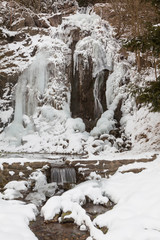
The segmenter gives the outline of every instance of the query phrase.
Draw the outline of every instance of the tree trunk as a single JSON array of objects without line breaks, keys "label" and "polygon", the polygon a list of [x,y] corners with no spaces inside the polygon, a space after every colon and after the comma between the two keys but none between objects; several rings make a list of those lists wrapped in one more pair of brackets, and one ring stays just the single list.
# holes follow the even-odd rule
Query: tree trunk
[{"label": "tree trunk", "polygon": [[154,59],[154,64],[155,76],[156,82],[157,80],[157,64],[155,56]]}]

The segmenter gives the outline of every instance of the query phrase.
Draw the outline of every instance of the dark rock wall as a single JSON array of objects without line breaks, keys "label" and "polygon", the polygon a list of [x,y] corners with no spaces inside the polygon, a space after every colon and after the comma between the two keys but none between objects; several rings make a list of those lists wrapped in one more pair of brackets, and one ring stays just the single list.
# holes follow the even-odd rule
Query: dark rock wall
[{"label": "dark rock wall", "polygon": [[78,117],[82,118],[86,126],[86,130],[88,131],[92,129],[94,125],[94,98],[93,94],[94,80],[92,75],[93,71],[93,67],[92,60],[91,58],[87,59],[89,64],[87,68],[85,68],[83,60],[83,56],[79,55],[79,64],[78,69],[77,71],[76,69],[71,82],[72,83],[71,100],[71,107],[72,117]]}]

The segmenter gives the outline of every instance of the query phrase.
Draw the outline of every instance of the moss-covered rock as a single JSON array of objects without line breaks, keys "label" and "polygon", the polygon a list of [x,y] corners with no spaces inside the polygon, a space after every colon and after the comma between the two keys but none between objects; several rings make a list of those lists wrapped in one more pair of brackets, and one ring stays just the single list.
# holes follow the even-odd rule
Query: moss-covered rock
[{"label": "moss-covered rock", "polygon": [[100,227],[97,225],[98,230],[99,228],[105,235],[108,231],[108,228],[106,226]]},{"label": "moss-covered rock", "polygon": [[61,223],[74,223],[74,219],[71,217],[70,216],[72,212],[70,211],[66,211],[68,212],[63,212],[61,216]]},{"label": "moss-covered rock", "polygon": [[108,228],[105,226],[99,229],[105,234],[108,232]]}]

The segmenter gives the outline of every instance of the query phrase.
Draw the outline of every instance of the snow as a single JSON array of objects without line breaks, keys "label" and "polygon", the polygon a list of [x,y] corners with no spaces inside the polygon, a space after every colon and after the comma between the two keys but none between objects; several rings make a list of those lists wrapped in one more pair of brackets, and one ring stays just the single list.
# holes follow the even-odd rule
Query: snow
[{"label": "snow", "polygon": [[[35,192],[28,195],[27,200],[34,203],[39,207],[46,198],[46,194],[50,198],[41,209],[41,214],[45,220],[52,220],[56,214],[58,214],[62,211],[64,212],[71,211],[71,215],[66,215],[65,217],[72,217],[75,223],[79,226],[82,232],[89,228],[90,235],[90,239],[101,240],[116,240],[117,238],[121,240],[131,240],[140,239],[145,240],[152,239],[156,240],[160,239],[160,209],[159,205],[160,199],[160,191],[158,184],[160,181],[160,157],[157,153],[157,157],[155,160],[148,162],[137,162],[119,167],[119,168],[115,174],[107,179],[102,178],[94,173],[90,174],[90,179],[76,186],[72,189],[67,191],[60,196],[53,196],[56,188],[55,183],[48,184],[45,177],[40,170],[35,172],[30,176],[29,181],[35,181]],[[22,197],[21,191],[26,191],[30,183],[26,181],[10,181],[5,187],[6,190],[0,195],[0,224],[2,231],[0,231],[0,237],[5,240],[10,239],[10,233],[14,233],[12,240],[15,239],[24,239],[31,240],[36,238],[29,229],[28,226],[29,221],[34,220],[37,212],[35,205],[31,204],[26,205],[20,201],[10,200],[18,197]],[[88,198],[95,204],[107,205],[109,199],[115,203],[113,209],[99,215],[92,221],[83,208],[83,206]],[[121,153],[118,158],[124,159],[137,158],[149,156],[149,154],[133,155]],[[141,172],[136,174],[131,172],[123,172],[133,169],[141,169],[145,169]],[[97,226],[101,227],[106,226],[108,230],[107,234],[103,234],[102,231],[97,228]],[[23,232],[19,231],[20,225],[24,230]],[[14,219],[14,225],[10,222]],[[112,155],[112,160],[114,159],[114,155]],[[61,216],[58,221],[61,222]]]},{"label": "snow", "polygon": [[[1,156],[0,159],[0,169],[3,170],[3,163],[7,163],[11,165],[13,163],[21,163],[23,166],[25,162],[42,162],[42,161],[47,163],[48,162],[52,162],[54,158],[55,164],[57,161],[57,157],[55,157],[55,158],[49,155],[47,157],[51,157],[52,160],[49,161],[48,158],[47,160],[45,156],[43,159],[43,156],[35,155],[34,154],[29,157],[30,156],[26,157],[23,157],[23,153],[21,157],[19,156],[20,157],[16,157],[16,153],[15,156],[12,157],[11,155],[11,157],[7,156],[8,157],[4,156],[6,157]],[[59,159],[58,162],[60,161]],[[28,170],[30,170],[29,168]]]},{"label": "snow", "polygon": [[[159,162],[160,158],[154,161],[154,162],[143,164],[147,169],[138,174],[128,173],[124,174],[117,172],[114,176],[110,178],[104,186],[105,190],[116,204],[116,206],[110,211],[98,217],[94,220],[94,224],[97,224],[101,226],[109,226],[109,231],[106,237],[106,239],[123,239],[123,240],[128,239],[159,239],[160,237],[159,220],[160,222],[159,213],[160,209],[159,204],[160,192],[158,187],[158,183],[160,179],[159,168]],[[129,166],[133,169],[132,165]]]},{"label": "snow", "polygon": [[80,227],[80,231],[87,231],[87,229],[85,225],[81,225]]},{"label": "snow", "polygon": [[[52,197],[55,193],[58,187],[57,188],[57,183],[47,183],[47,179],[45,175],[39,169],[36,171],[31,173],[28,180],[29,180],[29,185],[33,185],[34,184],[33,192],[29,193],[26,198],[26,200],[32,202],[30,203],[34,203],[36,206],[40,206],[42,205],[45,200],[46,202],[46,197]],[[44,165],[43,170],[45,167]]]},{"label": "snow", "polygon": [[[42,208],[41,213],[43,217],[44,215],[45,220],[51,220],[56,214],[60,212],[61,208],[64,212],[69,211],[73,211],[75,206],[75,211],[78,211],[77,206],[84,204],[86,201],[86,197],[87,197],[95,203],[93,204],[107,204],[108,200],[108,198],[104,196],[102,196],[102,193],[100,187],[100,183],[97,182],[93,180],[91,180],[80,184],[73,189],[70,190],[66,192],[61,196],[54,196],[47,201],[47,202]],[[78,219],[74,219],[78,222],[82,222],[82,220]]]},{"label": "snow", "polygon": [[[17,33],[18,35],[18,31],[11,31],[5,28],[0,27],[0,31],[1,30],[3,35],[8,35],[6,36],[12,37],[16,35]],[[3,18],[0,18],[1,22],[2,20],[1,19]]]},{"label": "snow", "polygon": [[126,132],[131,135],[132,132],[132,139],[135,152],[136,151],[140,151],[140,148],[142,148],[147,151],[154,149],[154,148],[158,150],[159,148],[159,143],[160,145],[159,139],[160,133],[159,129],[159,125],[160,113],[157,112],[157,113],[150,112],[147,107],[143,108],[140,108],[136,113],[135,111],[134,115],[129,118],[126,125]]},{"label": "snow", "polygon": [[35,220],[35,219],[37,212],[37,208],[32,204],[25,205],[23,202],[13,200],[9,201],[2,200],[0,195],[0,239],[7,240],[37,240],[37,239],[34,234],[30,231],[29,226],[28,228],[29,221]]},{"label": "snow", "polygon": [[15,173],[14,171],[9,171],[9,173],[12,177]]},{"label": "snow", "polygon": [[[92,237],[96,240],[116,240],[117,238],[121,240],[131,240],[140,239],[144,240],[153,239],[157,240],[160,239],[160,209],[159,205],[160,197],[160,190],[157,183],[160,181],[160,164],[159,166],[160,155],[157,159],[151,162],[143,163],[135,163],[120,167],[116,173],[108,179],[90,180],[78,185],[73,189],[66,192],[61,196],[51,197],[42,208],[41,213],[45,220],[50,220],[63,209],[64,212],[71,211],[70,215],[65,217],[72,217],[77,225],[79,225],[81,229],[89,228],[91,237]],[[107,203],[107,196],[116,204],[113,208],[105,213],[98,216],[92,222],[82,207],[85,202],[85,197],[88,196],[96,204],[102,204]],[[122,170],[128,170],[136,167],[143,167],[146,169],[137,174],[131,173],[121,173]],[[96,228],[97,224],[100,227],[107,226],[108,230],[107,234],[103,234],[100,230]],[[99,197],[103,192],[103,196]],[[58,221],[61,221],[60,217]]]},{"label": "snow", "polygon": [[[94,172],[89,175],[89,180],[64,193],[60,196],[54,196],[57,187],[55,183],[47,183],[46,177],[39,171],[32,173],[28,181],[11,181],[4,187],[4,191],[0,195],[0,240],[33,240],[37,239],[28,227],[29,221],[35,220],[37,212],[36,206],[41,206],[46,198],[50,198],[42,208],[41,213],[45,220],[51,220],[54,216],[62,211],[71,211],[71,214],[65,217],[72,217],[82,232],[89,228],[90,236],[86,240],[133,240],[137,239],[144,240],[160,240],[160,190],[159,186],[160,178],[159,152],[160,148],[160,113],[150,112],[148,107],[137,108],[135,100],[131,95],[126,84],[126,78],[132,83],[138,82],[138,78],[142,78],[141,86],[146,82],[153,78],[154,71],[151,69],[140,76],[134,67],[135,57],[131,52],[127,59],[121,60],[119,52],[121,46],[115,38],[113,29],[110,25],[88,9],[84,15],[83,11],[63,18],[61,26],[56,27],[49,27],[44,35],[40,33],[20,41],[8,43],[2,51],[4,57],[2,63],[4,73],[10,75],[10,73],[21,73],[16,87],[15,96],[16,104],[15,113],[12,106],[0,111],[0,120],[4,125],[11,120],[14,112],[14,120],[0,136],[0,151],[39,153],[44,152],[48,153],[77,154],[87,153],[87,160],[104,160],[122,160],[147,158],[151,159],[156,152],[158,158],[152,162],[135,163],[121,166],[114,175],[107,179],[103,179]],[[71,86],[67,79],[66,69],[70,66],[72,59],[70,46],[75,41],[74,30],[79,30],[79,40],[76,44],[73,58],[74,72],[79,66],[79,56],[83,56],[85,69],[88,65],[90,56],[93,62],[93,76],[96,80],[94,87],[94,94],[96,109],[101,115],[90,133],[86,132],[84,122],[79,118],[71,119],[70,104]],[[123,130],[132,143],[132,150],[127,153],[117,153],[119,144],[123,144],[123,140],[110,135],[110,131],[116,129],[115,110],[122,99],[122,116],[120,123]],[[92,221],[83,208],[88,197],[95,204],[101,204],[106,205],[110,199],[116,204],[112,210],[98,216]],[[3,170],[3,162],[11,164],[15,162],[44,161],[49,162],[56,161],[57,157],[50,156],[50,160],[45,156],[38,156],[38,160],[34,155],[25,157],[15,156],[7,157],[2,155],[0,159],[0,169]],[[109,70],[109,76],[106,80],[106,98],[107,110],[103,113],[101,104],[98,98],[99,84],[99,78],[104,70]],[[23,197],[22,192],[27,191],[33,181],[35,183],[34,192],[28,194],[26,200],[32,203],[27,205],[14,199]],[[3,37],[16,37],[21,31],[12,31],[0,26]],[[0,106],[6,106],[9,102],[9,86],[4,89],[4,99],[0,99]],[[101,227],[105,226],[109,229],[107,234],[103,234],[97,226]],[[132,169],[145,169],[137,174],[126,172]],[[31,53],[35,50],[36,46],[37,51],[35,56],[31,57]],[[14,172],[10,170],[9,174],[14,177]],[[115,143],[108,141],[109,136]],[[23,172],[19,172],[19,176],[23,176]],[[4,8],[7,3],[1,3]],[[7,52],[13,53],[8,57]],[[4,20],[0,16],[0,23]],[[6,64],[12,64],[5,68]],[[23,62],[20,54],[24,57]]]},{"label": "snow", "polygon": [[13,112],[13,110],[14,109],[10,108],[9,109],[5,111],[1,111],[0,114],[0,118],[3,123],[9,122],[8,121],[10,118]]},{"label": "snow", "polygon": [[28,187],[28,182],[26,181],[12,181],[8,183],[3,187],[6,189],[14,189],[20,191],[27,191]]}]

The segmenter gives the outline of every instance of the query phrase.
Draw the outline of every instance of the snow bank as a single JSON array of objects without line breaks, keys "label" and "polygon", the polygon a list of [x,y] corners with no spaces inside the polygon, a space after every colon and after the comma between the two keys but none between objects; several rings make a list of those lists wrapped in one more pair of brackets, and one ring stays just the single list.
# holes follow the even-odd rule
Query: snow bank
[{"label": "snow bank", "polygon": [[[86,200],[86,196],[87,197],[95,204],[107,204],[108,200],[108,198],[104,196],[103,195],[101,189],[101,183],[97,181],[92,180],[85,182],[78,185],[75,188],[70,190],[66,192],[61,196],[54,196],[47,201],[47,202],[42,208],[41,213],[43,217],[44,215],[45,220],[50,220],[54,218],[55,214],[59,213],[62,209],[64,212],[69,211],[73,211],[74,209],[74,205],[76,209],[77,208],[76,206],[85,204]],[[77,220],[79,219],[74,218],[75,220],[76,221],[81,223],[83,221]],[[78,204],[73,204],[76,203]]]},{"label": "snow bank", "polygon": [[[106,182],[104,180],[103,189],[111,198],[117,205],[110,211],[97,217],[94,221],[94,224],[98,224],[100,226],[107,226],[109,230],[105,238],[106,239],[113,240],[117,239],[124,240],[140,239],[142,240],[153,239],[157,240],[160,239],[160,208],[159,204],[160,198],[160,190],[158,186],[160,179],[160,168],[159,163],[160,157],[153,162],[141,164],[141,167],[146,167],[146,170],[138,174],[128,173],[123,174],[118,172]],[[130,164],[130,169],[135,168],[134,164]],[[125,170],[126,168],[122,167],[121,166],[121,170]],[[129,169],[128,165],[127,169]]]},{"label": "snow bank", "polygon": [[8,201],[2,200],[0,195],[0,239],[7,240],[38,240],[28,227],[29,221],[35,220],[35,217],[37,213],[37,208],[32,204],[24,205],[24,203],[19,201]]}]

